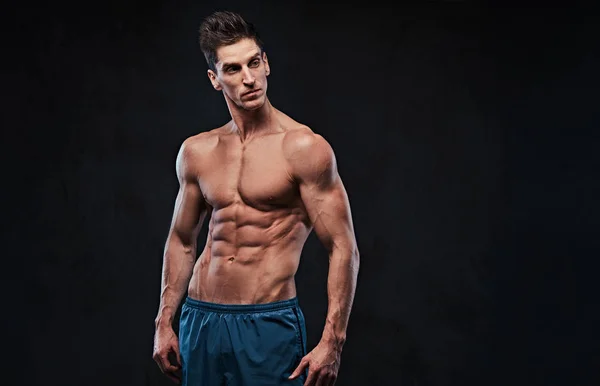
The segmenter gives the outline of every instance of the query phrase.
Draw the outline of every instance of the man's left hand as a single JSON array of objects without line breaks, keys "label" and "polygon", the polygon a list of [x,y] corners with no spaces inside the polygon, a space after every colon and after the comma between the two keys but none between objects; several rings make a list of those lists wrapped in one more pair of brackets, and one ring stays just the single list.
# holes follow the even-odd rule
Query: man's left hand
[{"label": "man's left hand", "polygon": [[313,350],[303,357],[299,365],[290,376],[289,379],[296,379],[308,366],[308,375],[304,386],[332,386],[335,384],[340,364],[341,350],[333,345],[325,343],[322,340]]}]

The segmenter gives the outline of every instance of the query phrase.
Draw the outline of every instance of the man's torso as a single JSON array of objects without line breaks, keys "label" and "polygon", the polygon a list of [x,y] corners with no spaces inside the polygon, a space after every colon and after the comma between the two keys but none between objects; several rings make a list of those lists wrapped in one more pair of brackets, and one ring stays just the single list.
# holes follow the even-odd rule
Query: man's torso
[{"label": "man's torso", "polygon": [[242,143],[238,134],[231,131],[230,124],[195,137],[193,148],[198,162],[193,165],[207,208],[209,219],[208,235],[205,246],[196,263],[187,293],[192,298],[211,302],[239,304],[260,303],[288,299],[296,295],[294,276],[298,267],[301,250],[311,229],[311,225],[301,200],[297,183],[291,175],[288,165],[289,152],[285,151],[286,144],[311,130],[279,112],[280,128],[269,133],[257,135]]}]

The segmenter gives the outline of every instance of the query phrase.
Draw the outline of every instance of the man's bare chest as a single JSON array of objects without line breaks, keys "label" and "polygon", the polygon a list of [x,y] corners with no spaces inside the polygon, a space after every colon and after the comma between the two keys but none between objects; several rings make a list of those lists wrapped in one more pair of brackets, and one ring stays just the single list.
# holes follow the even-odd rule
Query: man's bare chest
[{"label": "man's bare chest", "polygon": [[298,196],[297,186],[291,175],[279,141],[273,139],[260,141],[244,145],[237,143],[224,143],[214,149],[209,155],[205,164],[200,166],[199,181],[200,187],[208,204],[215,208],[221,208],[240,203],[262,210],[267,210],[274,207],[287,206],[291,205]]}]

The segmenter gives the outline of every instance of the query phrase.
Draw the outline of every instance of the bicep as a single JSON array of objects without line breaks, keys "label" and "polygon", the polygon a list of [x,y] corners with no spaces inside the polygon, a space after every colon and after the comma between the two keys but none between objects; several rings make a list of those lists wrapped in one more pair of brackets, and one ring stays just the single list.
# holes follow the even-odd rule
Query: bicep
[{"label": "bicep", "polygon": [[331,146],[322,136],[313,133],[299,132],[297,136],[289,139],[287,151],[292,171],[291,174],[298,183],[302,201],[317,235],[326,248],[330,251],[334,248],[354,249],[355,244],[353,227],[347,193],[338,172],[335,155]]},{"label": "bicep", "polygon": [[195,181],[182,181],[176,198],[171,228],[172,233],[178,237],[183,244],[190,245],[194,243],[201,227],[202,222],[206,213],[206,204],[198,183]]},{"label": "bicep", "polygon": [[179,188],[175,203],[174,211],[171,226],[171,235],[177,236],[184,245],[194,245],[206,213],[206,203],[200,188],[196,167],[199,162],[197,154],[193,149],[186,141],[182,145],[177,156],[176,167],[176,172],[179,182]]},{"label": "bicep", "polygon": [[323,244],[329,251],[335,248],[348,248],[352,249],[354,244],[354,234],[351,213],[348,196],[345,188],[339,176],[336,171],[330,183],[324,184],[312,183],[304,183],[300,184],[300,189],[301,197],[317,236]]}]

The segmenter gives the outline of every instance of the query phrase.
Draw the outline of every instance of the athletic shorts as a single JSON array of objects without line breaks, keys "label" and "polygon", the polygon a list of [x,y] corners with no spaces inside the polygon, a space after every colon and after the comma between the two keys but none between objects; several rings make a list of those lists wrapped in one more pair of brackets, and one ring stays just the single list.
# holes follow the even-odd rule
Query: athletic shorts
[{"label": "athletic shorts", "polygon": [[237,386],[303,385],[307,375],[306,369],[295,381],[287,379],[299,364],[306,352],[306,337],[305,320],[296,297],[287,300],[261,304],[239,305],[219,304],[200,301],[187,297],[183,305],[180,319],[179,340],[182,365],[182,386],[220,386],[224,385]]}]

